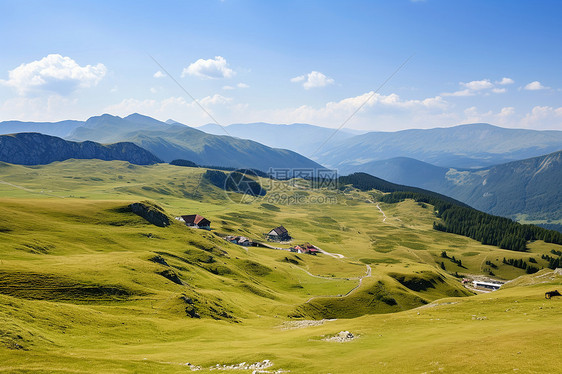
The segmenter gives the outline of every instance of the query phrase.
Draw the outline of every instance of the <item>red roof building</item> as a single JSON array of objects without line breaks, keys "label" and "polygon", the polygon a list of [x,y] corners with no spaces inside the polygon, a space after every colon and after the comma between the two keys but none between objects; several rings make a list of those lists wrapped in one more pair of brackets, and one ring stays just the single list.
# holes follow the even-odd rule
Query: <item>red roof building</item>
[{"label": "red roof building", "polygon": [[206,229],[210,230],[210,226],[211,222],[207,219],[197,214],[192,214],[194,215],[185,215],[181,216],[187,226],[199,228]]}]

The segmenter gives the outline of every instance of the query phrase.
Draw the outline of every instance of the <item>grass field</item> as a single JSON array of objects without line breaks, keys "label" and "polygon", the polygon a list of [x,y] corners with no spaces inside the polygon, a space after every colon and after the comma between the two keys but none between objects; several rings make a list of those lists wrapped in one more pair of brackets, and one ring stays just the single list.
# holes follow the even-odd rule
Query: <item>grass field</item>
[{"label": "grass field", "polygon": [[[544,292],[561,287],[562,277],[547,270],[525,276],[523,270],[502,263],[502,258],[534,259],[539,267],[547,266],[541,255],[562,247],[535,241],[526,253],[506,251],[463,237],[433,230],[433,209],[408,200],[398,204],[380,204],[386,221],[369,194],[351,190],[342,191],[310,190],[281,181],[269,187],[305,203],[286,205],[273,203],[271,193],[241,205],[202,177],[205,170],[164,165],[134,166],[124,162],[74,160],[36,167],[0,164],[0,369],[9,372],[190,372],[194,364],[209,372],[212,365],[269,360],[274,364],[265,371],[285,370],[297,373],[450,372],[559,372],[561,299],[544,300]],[[282,223],[294,237],[292,244],[308,242],[344,258],[304,255],[266,248],[237,246],[220,239],[221,235],[236,234],[263,241],[263,234]],[[169,227],[155,227],[126,208],[130,203],[149,200],[161,206],[169,216],[198,213],[212,221],[212,232],[190,229],[174,220]],[[452,274],[490,274],[505,280],[524,276],[492,293],[473,295]],[[350,331],[358,338],[342,343],[322,340],[343,331]],[[304,328],[286,329],[288,320],[322,320]],[[441,256],[442,251],[462,261],[462,267]]]}]

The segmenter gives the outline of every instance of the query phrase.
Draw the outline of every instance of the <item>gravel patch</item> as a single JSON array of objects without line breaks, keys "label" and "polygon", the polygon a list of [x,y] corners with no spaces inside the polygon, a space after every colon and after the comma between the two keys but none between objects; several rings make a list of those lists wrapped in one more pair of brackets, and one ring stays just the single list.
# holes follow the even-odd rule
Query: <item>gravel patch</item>
[{"label": "gravel patch", "polygon": [[342,331],[340,332],[334,336],[328,337],[326,337],[322,340],[330,342],[336,342],[341,343],[348,342],[354,340],[359,336],[355,335],[348,331]]},{"label": "gravel patch", "polygon": [[284,322],[281,326],[278,326],[283,330],[288,330],[304,328],[323,325],[324,323],[332,321],[334,321],[337,319],[324,319],[320,320],[304,320],[288,321]]}]

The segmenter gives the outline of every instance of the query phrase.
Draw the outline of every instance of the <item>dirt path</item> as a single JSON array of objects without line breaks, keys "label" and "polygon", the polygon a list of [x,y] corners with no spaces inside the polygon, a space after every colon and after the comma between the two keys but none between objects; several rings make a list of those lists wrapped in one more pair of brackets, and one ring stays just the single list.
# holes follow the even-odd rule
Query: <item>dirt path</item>
[{"label": "dirt path", "polygon": [[305,302],[308,303],[317,298],[337,298],[346,297],[359,288],[362,284],[363,279],[366,278],[371,277],[372,271],[370,265],[366,265],[366,274],[362,276],[358,277],[346,278],[342,278],[326,277],[314,275],[304,269],[301,269],[311,276],[318,278],[326,279],[339,280],[348,280],[357,279],[359,284],[345,294],[333,295],[313,296]]},{"label": "dirt path", "polygon": [[[341,254],[337,253],[331,253],[326,251],[322,249],[317,246],[315,246],[319,251],[319,252],[324,254],[338,259],[342,259],[346,257],[345,256]],[[267,248],[279,250],[284,250],[288,251],[289,249],[287,248],[275,247],[271,245],[264,243],[260,242],[259,245]]]},{"label": "dirt path", "polygon": [[374,204],[375,204],[376,207],[380,212],[383,216],[383,218],[382,222],[385,222],[387,218],[387,217],[384,211],[381,209],[380,204],[379,202],[375,203],[375,202],[371,200],[367,200],[369,203]]},{"label": "dirt path", "polygon": [[345,256],[341,254],[335,253],[331,253],[326,251],[322,249],[317,246],[315,246],[320,252],[326,255],[336,258],[341,259],[345,258]]}]

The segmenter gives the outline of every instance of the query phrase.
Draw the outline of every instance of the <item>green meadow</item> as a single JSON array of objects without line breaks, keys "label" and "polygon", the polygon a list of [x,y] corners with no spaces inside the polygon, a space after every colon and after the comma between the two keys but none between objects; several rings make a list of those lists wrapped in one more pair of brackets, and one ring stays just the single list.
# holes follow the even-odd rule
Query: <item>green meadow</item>
[{"label": "green meadow", "polygon": [[[324,373],[552,373],[560,371],[562,298],[544,299],[544,292],[562,288],[562,277],[547,268],[529,276],[521,269],[503,263],[502,259],[521,259],[541,268],[549,263],[541,257],[562,250],[562,246],[537,241],[529,244],[529,252],[515,252],[484,245],[469,238],[433,230],[433,207],[409,200],[396,204],[375,203],[378,191],[310,189],[300,183],[260,180],[269,192],[264,196],[240,201],[240,195],[217,188],[204,178],[205,169],[167,165],[139,166],[117,161],[73,160],[31,167],[0,163],[0,372],[116,373],[123,372],[168,373],[215,370],[216,366],[271,361],[261,372]],[[282,248],[309,242],[331,254],[309,255],[262,247],[241,247],[222,240],[224,235],[241,235],[265,243],[264,234],[280,224],[287,228],[293,239],[291,243],[267,243]],[[169,227],[157,227],[129,210],[128,204],[144,201],[160,206],[172,220]],[[491,275],[498,280],[510,281],[498,291],[476,295],[461,284],[462,275]],[[212,231],[191,229],[172,218],[187,214],[200,214],[211,221]],[[353,339],[341,342],[329,339],[344,330],[353,333]],[[286,205],[274,199],[277,193],[296,203]],[[242,369],[234,372],[251,372],[255,369]]]}]

